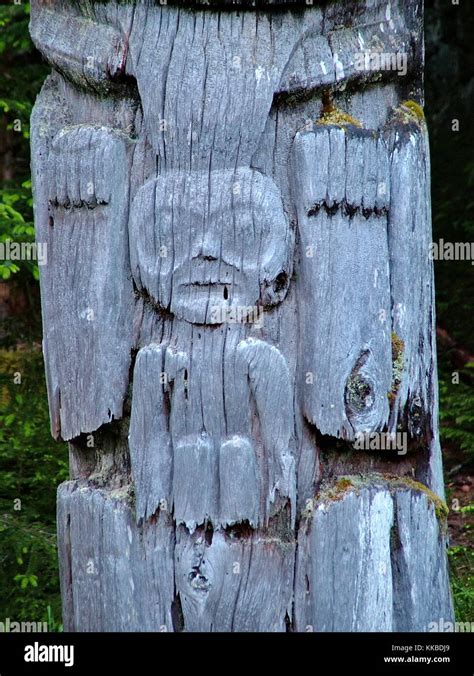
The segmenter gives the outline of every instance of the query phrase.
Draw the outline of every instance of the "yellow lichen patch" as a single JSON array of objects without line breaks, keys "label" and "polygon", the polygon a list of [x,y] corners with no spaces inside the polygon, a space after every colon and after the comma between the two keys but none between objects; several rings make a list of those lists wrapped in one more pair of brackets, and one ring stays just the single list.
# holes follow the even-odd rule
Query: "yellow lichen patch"
[{"label": "yellow lichen patch", "polygon": [[405,348],[405,344],[403,340],[393,331],[391,335],[392,347],[392,358],[394,361],[399,358],[399,355],[402,354]]},{"label": "yellow lichen patch", "polygon": [[424,112],[422,106],[418,103],[412,100],[407,100],[401,104],[401,108],[408,111],[418,119],[418,121],[424,121],[425,117]]},{"label": "yellow lichen patch", "polygon": [[352,480],[346,477],[342,477],[336,481],[335,487],[335,491],[338,495],[342,493],[345,493],[352,488],[353,488],[353,485]]},{"label": "yellow lichen patch", "polygon": [[393,113],[395,120],[396,120],[404,124],[416,123],[417,125],[422,126],[425,124],[425,115],[422,106],[418,103],[412,100],[408,100],[401,103],[399,107],[394,109]]},{"label": "yellow lichen patch", "polygon": [[332,125],[344,127],[349,126],[354,126],[362,128],[362,123],[355,118],[333,106],[330,110],[326,110],[316,122],[319,125]]},{"label": "yellow lichen patch", "polygon": [[393,331],[391,335],[392,351],[392,385],[391,389],[387,394],[390,404],[394,403],[400,387],[405,364],[404,352],[405,350],[405,342]]}]

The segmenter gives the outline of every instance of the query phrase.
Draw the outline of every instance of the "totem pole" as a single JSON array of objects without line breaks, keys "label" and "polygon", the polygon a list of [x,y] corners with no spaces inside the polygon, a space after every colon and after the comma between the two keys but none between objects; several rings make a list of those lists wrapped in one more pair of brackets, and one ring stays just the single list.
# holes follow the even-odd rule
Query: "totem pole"
[{"label": "totem pole", "polygon": [[71,479],[58,489],[58,535],[65,630],[85,631],[427,631],[431,622],[453,617],[446,561],[446,511],[437,420],[437,386],[432,265],[428,255],[431,232],[428,137],[422,107],[422,4],[420,0],[376,0],[303,3],[289,0],[124,1],[32,0],[31,37],[53,69],[38,98],[31,121],[36,238],[47,245],[48,264],[41,269],[44,346],[53,437],[69,441]]}]

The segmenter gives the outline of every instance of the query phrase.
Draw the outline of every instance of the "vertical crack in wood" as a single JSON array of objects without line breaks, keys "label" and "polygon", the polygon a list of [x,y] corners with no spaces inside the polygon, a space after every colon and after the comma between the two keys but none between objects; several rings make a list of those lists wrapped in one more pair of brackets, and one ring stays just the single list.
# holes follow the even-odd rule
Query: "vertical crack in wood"
[{"label": "vertical crack in wood", "polygon": [[[255,631],[426,631],[429,620],[452,617],[440,505],[429,489],[444,495],[438,430],[432,265],[427,256],[431,236],[428,145],[425,122],[418,101],[422,101],[422,12],[419,0],[282,4],[278,10],[264,0],[258,10],[241,0],[242,11],[222,0],[209,10],[185,0],[167,4],[31,0],[31,37],[53,68],[36,103],[32,119],[32,165],[37,240],[48,245],[48,265],[40,269],[45,355],[52,434],[70,441],[71,480],[58,488],[59,549],[65,627],[78,630]],[[406,434],[406,455],[353,447],[359,435]],[[384,67],[380,56],[406,56],[406,72]],[[361,68],[357,58],[369,53],[378,57],[371,68]]]}]

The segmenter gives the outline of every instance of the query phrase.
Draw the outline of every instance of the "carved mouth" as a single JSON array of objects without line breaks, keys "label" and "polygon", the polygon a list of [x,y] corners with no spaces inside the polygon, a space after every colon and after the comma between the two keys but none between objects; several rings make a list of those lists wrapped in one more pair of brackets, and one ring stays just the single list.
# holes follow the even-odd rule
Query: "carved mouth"
[{"label": "carved mouth", "polygon": [[212,295],[214,298],[219,297],[224,301],[228,301],[231,294],[230,292],[233,285],[229,283],[221,282],[204,281],[200,280],[195,282],[180,284],[180,287],[186,289],[193,289],[196,294],[205,295]]},{"label": "carved mouth", "polygon": [[228,287],[232,285],[228,282],[224,282],[204,281],[200,280],[200,281],[189,282],[180,284],[181,287],[190,287],[211,288],[215,288]]},{"label": "carved mouth", "polygon": [[235,266],[224,261],[215,259],[208,260],[204,257],[194,258],[190,266],[183,265],[175,272],[174,279],[175,290],[182,293],[203,301],[211,300],[217,304],[229,301],[234,298],[242,283],[240,270]]}]

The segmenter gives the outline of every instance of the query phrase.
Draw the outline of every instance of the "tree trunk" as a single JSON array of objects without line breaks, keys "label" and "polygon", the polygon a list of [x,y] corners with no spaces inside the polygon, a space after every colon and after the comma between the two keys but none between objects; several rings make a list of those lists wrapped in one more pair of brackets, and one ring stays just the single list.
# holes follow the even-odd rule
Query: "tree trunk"
[{"label": "tree trunk", "polygon": [[32,125],[36,236],[48,246],[48,265],[41,269],[45,355],[53,436],[69,441],[71,477],[58,491],[59,552],[65,629],[86,631],[429,631],[431,622],[453,619],[446,560],[446,511],[437,420],[437,386],[432,264],[428,255],[431,238],[428,140],[422,108],[422,5],[416,0],[374,0],[305,4],[288,0],[122,3],[33,0],[31,26],[34,42],[54,68],[36,102]]}]

